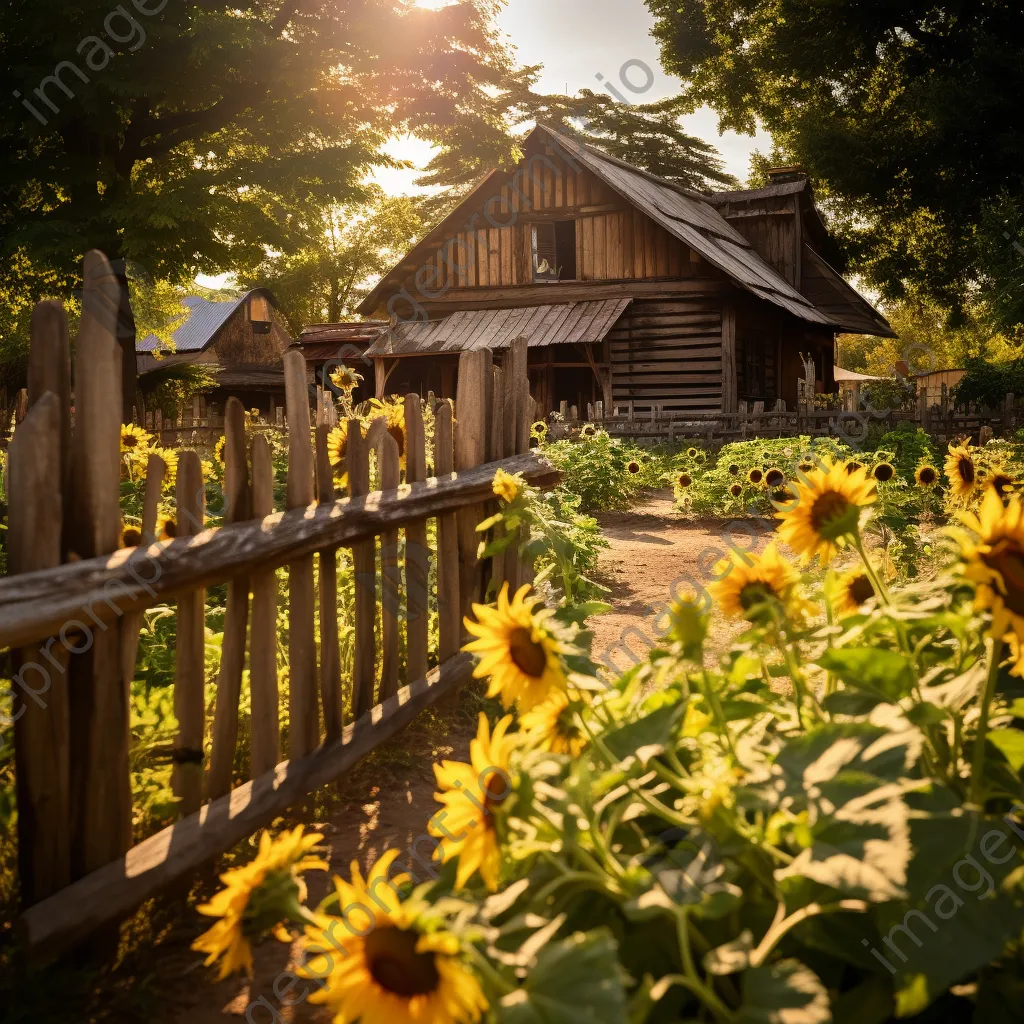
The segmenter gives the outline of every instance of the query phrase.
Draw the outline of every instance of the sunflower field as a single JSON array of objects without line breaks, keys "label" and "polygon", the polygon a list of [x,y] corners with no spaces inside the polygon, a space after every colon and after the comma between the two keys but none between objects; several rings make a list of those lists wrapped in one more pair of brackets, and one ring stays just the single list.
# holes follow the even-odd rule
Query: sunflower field
[{"label": "sunflower field", "polygon": [[[257,860],[222,877],[226,887],[199,910],[215,921],[195,945],[221,973],[251,970],[252,944],[270,930],[301,939],[300,975],[336,1024],[457,1024],[461,1022],[655,1024],[681,1021],[880,1024],[894,1020],[1019,1022],[1024,988],[1024,505],[988,482],[966,503],[936,554],[942,570],[927,582],[891,587],[865,544],[865,525],[885,485],[869,465],[821,457],[789,481],[793,499],[779,514],[778,535],[760,554],[736,553],[718,567],[707,597],[684,596],[672,607],[670,629],[648,659],[615,680],[605,677],[590,657],[589,605],[546,605],[527,587],[479,607],[467,624],[478,677],[506,711],[496,722],[482,715],[468,761],[435,764],[438,809],[429,824],[434,858],[406,866],[400,850],[386,851],[364,875],[355,863],[317,906],[306,905],[303,873],[323,868],[314,838],[295,831],[262,839]],[[728,652],[714,659],[706,651],[709,603],[743,626]],[[840,555],[855,560],[840,576],[833,567]]]}]

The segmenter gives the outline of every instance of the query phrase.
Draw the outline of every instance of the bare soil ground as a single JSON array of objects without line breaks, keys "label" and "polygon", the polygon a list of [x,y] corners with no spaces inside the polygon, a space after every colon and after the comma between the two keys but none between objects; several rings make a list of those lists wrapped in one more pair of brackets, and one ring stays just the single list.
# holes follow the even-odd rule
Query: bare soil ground
[{"label": "bare soil ground", "polygon": [[[602,554],[597,579],[610,590],[606,598],[615,610],[593,620],[595,657],[620,671],[643,659],[665,629],[665,609],[679,592],[700,590],[714,564],[734,544],[741,547],[762,546],[761,532],[746,525],[727,533],[728,523],[695,524],[675,513],[670,492],[657,492],[632,511],[598,516],[611,547]],[[387,757],[379,758],[344,783],[336,809],[320,828],[329,851],[331,870],[346,877],[353,858],[365,868],[389,848],[399,848],[407,864],[414,848],[429,858],[430,845],[422,836],[435,807],[432,762],[441,758],[465,759],[475,724],[468,714],[451,722],[447,736],[437,736],[438,727],[413,727]],[[183,951],[162,966],[161,975],[177,975],[173,1004],[160,1019],[175,1024],[219,1024],[248,1017],[250,1024],[311,1024],[329,1020],[325,1011],[304,1001],[286,1005],[311,989],[288,973],[295,967],[296,948],[270,940],[256,950],[256,981],[235,978],[214,985],[198,954]],[[725,649],[738,628],[714,616],[708,648],[712,654]],[[323,872],[308,875],[312,902],[325,895],[329,882]]]}]

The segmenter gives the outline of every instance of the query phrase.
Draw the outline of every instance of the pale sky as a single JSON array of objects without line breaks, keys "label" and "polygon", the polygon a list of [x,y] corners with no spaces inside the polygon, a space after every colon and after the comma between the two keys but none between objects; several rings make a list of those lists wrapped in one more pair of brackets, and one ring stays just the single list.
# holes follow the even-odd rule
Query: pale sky
[{"label": "pale sky", "polygon": [[[497,21],[516,48],[520,64],[545,66],[537,87],[544,92],[574,94],[584,87],[599,91],[609,83],[626,99],[646,103],[679,93],[679,82],[661,72],[657,42],[649,35],[654,20],[643,0],[510,0]],[[763,132],[752,138],[731,132],[719,137],[715,112],[706,107],[684,120],[687,131],[713,144],[721,153],[727,169],[742,182],[748,177],[750,156],[754,149],[768,150],[771,139]],[[654,75],[654,82],[643,92],[631,92],[620,82],[624,67],[630,61],[643,61]],[[390,153],[423,165],[430,157],[430,147],[413,139],[402,139],[389,146]],[[414,191],[415,172],[380,171],[374,177],[388,191],[398,193]],[[624,71],[635,88],[646,86],[650,76],[638,65],[633,65]],[[424,6],[435,6],[444,0],[421,0]]]}]

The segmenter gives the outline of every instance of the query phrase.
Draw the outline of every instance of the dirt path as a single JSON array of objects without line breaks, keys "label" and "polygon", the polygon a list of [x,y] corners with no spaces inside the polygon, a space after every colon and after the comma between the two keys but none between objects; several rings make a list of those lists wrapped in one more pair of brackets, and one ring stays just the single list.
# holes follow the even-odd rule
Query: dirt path
[{"label": "dirt path", "polygon": [[[602,553],[596,580],[610,589],[606,599],[614,610],[590,621],[595,635],[593,653],[596,661],[619,672],[642,660],[668,628],[667,608],[678,596],[701,593],[713,577],[713,566],[732,546],[761,549],[766,530],[751,525],[751,521],[696,523],[680,515],[674,508],[671,491],[654,493],[633,511],[599,514],[597,518],[611,547]],[[713,655],[725,650],[739,629],[713,613],[707,649]]]},{"label": "dirt path", "polygon": [[[725,524],[694,524],[675,513],[670,492],[658,492],[632,512],[600,514],[599,518],[611,548],[602,553],[597,579],[610,590],[607,599],[615,610],[593,620],[595,658],[621,671],[645,657],[665,628],[665,609],[677,593],[699,590],[707,581],[711,568],[733,543],[748,548],[756,532],[745,526],[728,535]],[[364,868],[387,849],[397,847],[416,872],[413,850],[429,858],[430,844],[423,836],[427,820],[436,808],[431,763],[443,757],[465,760],[475,725],[469,713],[456,720],[448,735],[439,735],[439,721],[413,727],[402,740],[346,781],[336,809],[320,829],[328,846],[332,873],[348,876],[350,862],[356,858]],[[186,952],[166,967],[177,976],[175,1006],[165,1019],[174,1024],[214,1024],[247,1019],[253,1024],[304,1024],[329,1020],[327,1013],[302,1001],[292,1006],[283,1005],[305,993],[308,983],[296,982],[291,974],[298,949],[269,940],[256,950],[257,978],[253,986],[239,978],[212,985],[197,955]],[[713,653],[724,649],[738,628],[714,617],[708,648]],[[327,877],[319,872],[309,875],[311,903],[327,892]]]}]

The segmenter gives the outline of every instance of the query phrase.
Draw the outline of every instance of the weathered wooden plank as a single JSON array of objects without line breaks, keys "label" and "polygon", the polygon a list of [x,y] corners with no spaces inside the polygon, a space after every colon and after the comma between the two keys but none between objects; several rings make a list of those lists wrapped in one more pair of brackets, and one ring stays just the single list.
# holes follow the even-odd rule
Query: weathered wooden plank
[{"label": "weathered wooden plank", "polygon": [[[238,733],[239,702],[245,659],[249,604],[249,580],[247,576],[229,582],[214,717],[209,775],[207,781],[207,795],[214,800],[230,790]],[[251,517],[251,505],[244,406],[236,397],[229,397],[225,409],[225,470],[224,483],[225,523],[243,522]]]},{"label": "weathered wooden plank", "polygon": [[[399,534],[397,529],[389,529],[381,534],[380,553],[382,650],[381,680],[379,700],[383,701],[397,692],[399,669],[399,612],[402,584],[398,554]],[[396,440],[388,433],[386,420],[380,417],[371,426],[368,433],[368,442],[376,450],[381,493],[396,492],[400,482],[399,455]]]},{"label": "weathered wooden plank", "polygon": [[248,782],[130,850],[127,854],[29,910],[21,918],[22,930],[34,963],[41,966],[49,963],[106,923],[118,920],[176,881],[186,877],[303,800],[306,795],[340,778],[373,750],[402,731],[419,714],[470,680],[474,661],[469,654],[458,654],[345,729],[340,742],[328,743],[306,758],[277,765],[274,775]]},{"label": "weathered wooden plank", "polygon": [[[62,625],[84,607],[97,622],[111,621],[127,610],[147,607],[190,588],[220,583],[247,568],[254,572],[275,568],[326,546],[355,545],[391,527],[403,527],[416,520],[436,516],[488,499],[496,467],[486,466],[399,489],[397,494],[381,498],[347,498],[328,506],[274,514],[259,521],[207,532],[188,543],[178,539],[142,550],[122,550],[109,557],[72,562],[49,570],[0,579],[0,647],[23,646],[39,638],[56,636]],[[521,472],[534,486],[552,486],[559,478],[558,472],[540,456],[531,454],[503,460],[502,467],[511,473]]]},{"label": "weathered wooden plank", "polygon": [[[205,718],[205,589],[200,587],[180,595],[177,603],[176,622],[174,711],[178,726],[173,754],[172,787],[182,815],[187,816],[198,809],[202,801]],[[176,474],[177,534],[178,538],[191,538],[202,532],[205,515],[205,490],[199,456],[193,451],[181,451],[179,455]]]},{"label": "weathered wooden plank", "polygon": [[738,398],[736,319],[736,311],[734,303],[728,302],[723,305],[721,345],[722,351],[722,411],[727,413],[736,412]]},{"label": "weathered wooden plank", "polygon": [[[80,625],[79,637],[70,636],[69,713],[72,722],[70,762],[73,877],[97,868],[125,851],[131,843],[131,796],[128,753],[130,718],[128,683],[124,680],[120,621],[98,632],[84,622],[80,607],[68,610],[51,632],[64,637]],[[116,336],[122,290],[106,256],[91,250],[84,259],[83,311],[75,349],[75,410],[66,537],[69,552],[85,560],[115,552],[123,541],[120,508],[121,347]]]},{"label": "weathered wooden plank", "polygon": [[[332,547],[319,552],[320,673],[320,695],[327,741],[331,742],[341,735],[343,717],[337,598],[337,549]],[[328,446],[328,439],[331,427],[325,424],[316,428],[317,501],[321,504],[332,504],[335,500],[334,476]]]},{"label": "weathered wooden plank", "polygon": [[[292,758],[304,756],[314,749],[319,740],[318,682],[315,622],[314,558],[311,554],[289,564],[289,753]],[[306,509],[314,500],[314,461],[311,443],[311,428],[305,358],[298,350],[288,350],[284,358],[287,415],[289,427],[289,459],[287,483],[287,508]]]},{"label": "weathered wooden plank", "polygon": [[[273,769],[279,759],[279,693],[277,673],[277,580],[273,567],[263,567],[252,573],[252,617],[250,651],[251,741],[251,774],[254,779]],[[268,440],[264,434],[256,433],[251,443],[253,517],[261,522],[273,514],[273,466]]]},{"label": "weathered wooden plank", "polygon": [[[439,618],[439,658],[443,662],[459,651],[461,632],[461,613],[457,515],[453,512],[442,511],[437,517],[438,566],[437,575],[437,598]],[[438,481],[450,478],[454,471],[454,439],[453,408],[450,400],[443,400],[435,411],[435,474]],[[488,478],[488,489],[493,478]]]},{"label": "weathered wooden plank", "polygon": [[[430,554],[427,544],[427,522],[422,520],[406,526],[405,558],[407,679],[416,679],[426,674],[428,663],[428,631],[429,621],[428,588]],[[419,395],[411,394],[405,397],[405,417],[407,462],[406,479],[408,483],[419,483],[427,479],[425,436],[421,402]]]},{"label": "weathered wooden plank", "polygon": [[[70,882],[69,787],[69,759],[70,737],[67,679],[68,652],[61,646],[46,660],[41,651],[31,646],[14,652],[14,671],[11,688],[18,818],[18,863],[21,903],[27,907],[53,894]],[[61,476],[61,406],[56,393],[29,388],[31,406],[11,439],[7,460],[8,486],[8,570],[12,575],[59,565],[61,556],[62,523]],[[37,320],[33,320],[33,345],[36,341]]]},{"label": "weathered wooden plank", "polygon": [[[486,449],[488,437],[487,408],[490,398],[490,366],[492,362],[491,352],[486,348],[460,354],[456,405],[455,464],[458,471],[468,470],[486,463]],[[472,602],[482,597],[477,554],[479,539],[475,527],[483,518],[483,505],[463,507],[458,513],[461,609],[464,616],[469,615]]]},{"label": "weathered wooden plank", "polygon": [[[375,541],[372,536],[353,545],[353,559],[355,582],[355,603],[354,607],[355,635],[352,698],[355,718],[361,717],[375,704],[376,595]],[[369,494],[369,443],[362,433],[360,421],[351,418],[348,423],[347,461],[349,481],[349,493],[354,500]]]}]

